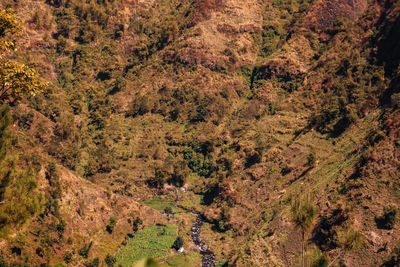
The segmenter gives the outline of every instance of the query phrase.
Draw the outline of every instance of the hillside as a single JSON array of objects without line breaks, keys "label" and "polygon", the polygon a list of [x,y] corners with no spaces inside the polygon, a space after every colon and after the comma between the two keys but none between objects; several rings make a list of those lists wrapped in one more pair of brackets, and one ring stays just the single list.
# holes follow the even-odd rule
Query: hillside
[{"label": "hillside", "polygon": [[[153,1],[131,0],[0,0],[1,14],[0,25],[1,57],[0,75],[3,88],[14,85],[18,97],[1,95],[0,128],[0,266],[132,266],[141,258],[152,257],[163,266],[329,266],[397,266],[400,262],[398,211],[400,202],[400,2],[395,0],[263,0],[171,0]],[[18,76],[9,83],[7,73],[10,60],[38,71],[29,76]],[[4,31],[9,25],[14,20],[22,23],[19,31]],[[184,245],[181,254],[175,246],[179,236]],[[31,82],[33,86],[25,88],[23,82]],[[14,39],[16,49],[8,43]]]}]

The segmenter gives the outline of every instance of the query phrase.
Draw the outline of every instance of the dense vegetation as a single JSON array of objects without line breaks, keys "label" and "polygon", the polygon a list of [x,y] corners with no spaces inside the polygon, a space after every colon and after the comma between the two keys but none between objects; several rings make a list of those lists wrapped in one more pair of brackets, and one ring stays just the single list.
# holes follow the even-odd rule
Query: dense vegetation
[{"label": "dense vegetation", "polygon": [[[326,266],[330,263],[340,266],[394,266],[399,263],[398,224],[400,146],[399,1],[356,1],[352,6],[345,1],[280,0],[256,1],[186,0],[182,1],[74,0],[21,1],[1,0],[0,21],[0,174],[0,234],[2,238],[0,265],[6,262],[12,266],[45,265],[128,266],[142,257],[152,256],[171,266],[196,266],[200,256],[190,245],[190,219],[175,204],[178,199],[185,208],[200,211],[208,222],[203,238],[213,247],[219,262],[234,266],[306,266]],[[133,208],[127,203],[136,201],[161,212],[156,220],[140,206]],[[191,252],[179,258],[175,250],[183,246]]]}]

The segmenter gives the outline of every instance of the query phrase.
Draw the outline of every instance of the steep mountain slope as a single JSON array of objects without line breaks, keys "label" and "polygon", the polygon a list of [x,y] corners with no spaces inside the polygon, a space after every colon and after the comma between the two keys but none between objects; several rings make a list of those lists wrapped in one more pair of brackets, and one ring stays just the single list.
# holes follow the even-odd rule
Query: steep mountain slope
[{"label": "steep mountain slope", "polygon": [[[24,98],[20,104],[9,106],[14,121],[11,153],[21,156],[18,164],[22,170],[35,165],[33,179],[39,186],[30,192],[39,199],[23,223],[16,220],[0,225],[2,256],[8,263],[82,265],[93,266],[115,256],[119,263],[130,266],[139,254],[132,251],[147,251],[148,247],[138,245],[146,234],[184,237],[184,260],[174,250],[153,244],[158,260],[169,266],[198,266],[200,255],[189,234],[193,217],[187,210],[197,210],[206,219],[201,236],[214,252],[218,263],[230,266],[301,266],[303,234],[305,238],[305,261],[311,266],[324,266],[333,261],[335,266],[396,266],[400,260],[398,239],[400,234],[397,218],[399,199],[400,150],[399,1],[314,0],[279,1],[237,0],[133,1],[127,0],[77,1],[73,0],[23,1],[1,0],[2,8],[13,7],[25,27],[16,40],[20,48],[13,57],[37,69],[50,84],[44,93]],[[318,212],[310,227],[303,232],[297,228],[293,215],[297,200],[307,198]],[[136,218],[143,220],[142,231],[133,230]]]}]

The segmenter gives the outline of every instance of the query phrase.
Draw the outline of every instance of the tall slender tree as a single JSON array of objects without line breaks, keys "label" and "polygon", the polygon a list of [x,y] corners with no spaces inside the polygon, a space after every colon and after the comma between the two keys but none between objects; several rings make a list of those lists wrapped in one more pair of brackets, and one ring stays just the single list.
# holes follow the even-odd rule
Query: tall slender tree
[{"label": "tall slender tree", "polygon": [[308,231],[314,223],[317,213],[317,209],[313,203],[309,194],[305,194],[307,195],[297,197],[293,202],[291,208],[291,212],[292,220],[296,225],[296,227],[300,229],[302,234],[302,267],[306,266],[305,265],[305,236]]}]

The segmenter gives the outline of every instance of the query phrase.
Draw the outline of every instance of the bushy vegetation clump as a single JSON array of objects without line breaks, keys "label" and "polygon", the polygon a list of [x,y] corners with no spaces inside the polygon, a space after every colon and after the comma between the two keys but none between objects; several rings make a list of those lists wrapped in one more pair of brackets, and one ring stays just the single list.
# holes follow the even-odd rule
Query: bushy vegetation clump
[{"label": "bushy vegetation clump", "polygon": [[111,234],[113,231],[117,222],[116,218],[115,217],[111,217],[109,223],[106,227],[106,231]]},{"label": "bushy vegetation clump", "polygon": [[388,229],[393,229],[397,221],[397,211],[396,207],[392,206],[386,206],[384,208],[382,216],[375,218],[379,228]]},{"label": "bushy vegetation clump", "polygon": [[[63,213],[63,206],[76,204],[65,201],[63,175],[68,169],[87,180],[107,188],[107,196],[115,206],[117,197],[148,200],[139,201],[144,205],[167,213],[169,222],[179,224],[179,236],[185,225],[177,223],[182,218],[175,199],[180,193],[196,197],[187,202],[203,213],[213,232],[212,243],[220,259],[230,256],[229,265],[291,265],[291,252],[298,253],[299,247],[292,244],[297,237],[285,235],[291,226],[282,222],[289,217],[302,235],[302,259],[308,257],[312,266],[325,266],[334,248],[356,254],[365,242],[362,234],[375,227],[396,232],[397,208],[388,207],[376,212],[383,195],[396,204],[399,185],[397,178],[399,82],[395,1],[386,1],[385,6],[370,0],[365,10],[359,5],[332,5],[333,1],[279,0],[240,4],[218,0],[142,2],[114,0],[90,1],[68,0],[26,1],[26,9],[23,2],[3,0],[2,7],[15,7],[17,13],[8,8],[0,11],[0,136],[0,235],[8,239],[13,231],[33,227],[25,246],[15,245],[14,257],[20,261],[34,259],[34,264],[62,262],[98,267],[103,259],[108,266],[129,266],[143,256],[165,257],[178,239],[175,226],[149,226],[138,217],[129,217],[128,236],[116,257],[112,256],[117,245],[111,244],[98,256],[98,235],[93,235],[95,247],[67,225],[72,219]],[[116,216],[100,228],[118,239]],[[307,187],[316,198],[300,197],[291,201],[290,196],[299,192],[299,185]],[[350,226],[352,217],[366,218],[366,223],[357,231]],[[319,248],[306,249],[308,235],[315,224],[311,240]],[[335,207],[341,200],[349,206],[345,209]],[[76,209],[78,218],[87,219],[81,209]],[[378,251],[376,244],[366,249]],[[18,31],[31,38],[18,37]],[[340,251],[336,259],[347,256]],[[15,17],[25,20],[25,27]],[[370,217],[377,223],[370,226]]]}]

